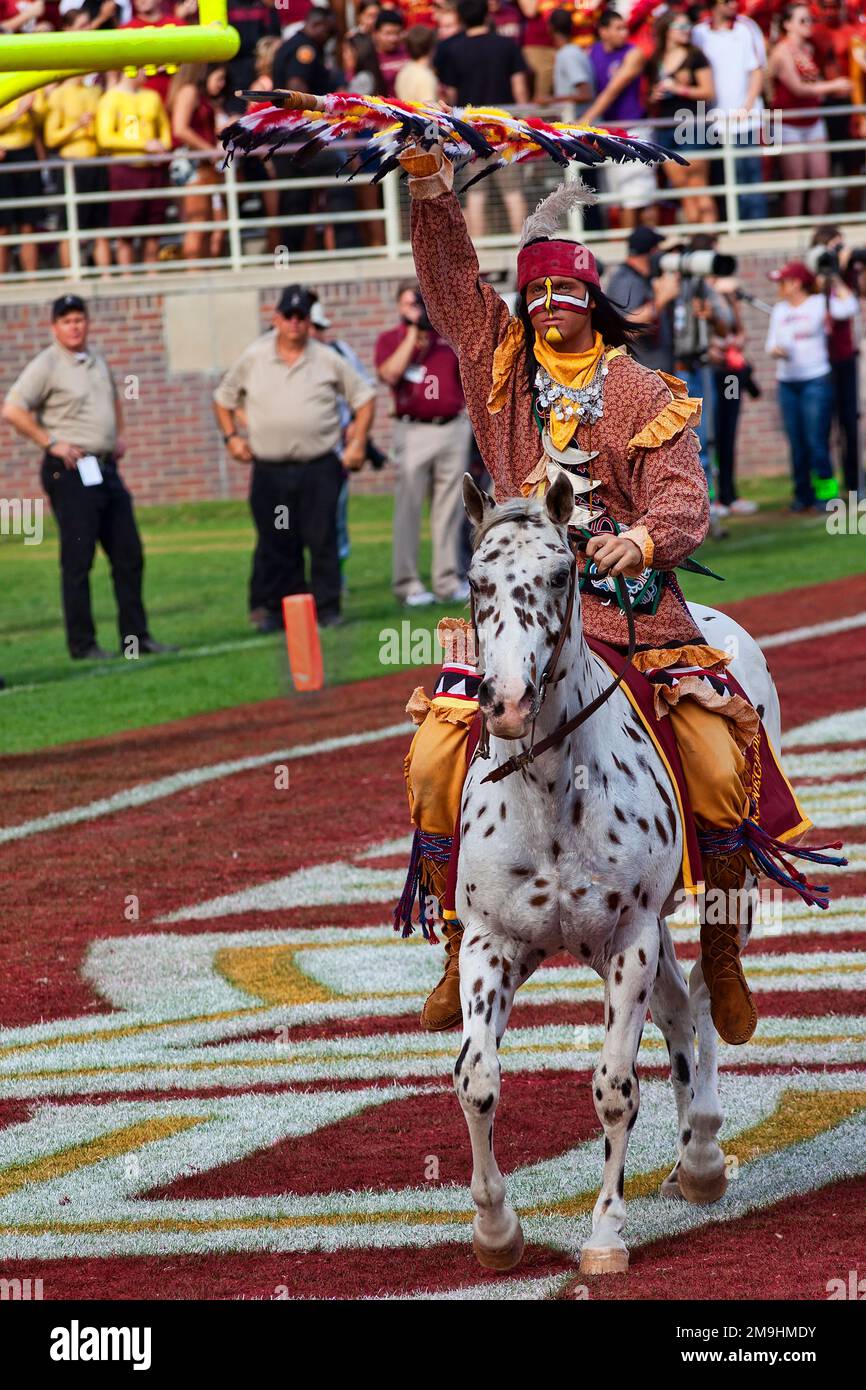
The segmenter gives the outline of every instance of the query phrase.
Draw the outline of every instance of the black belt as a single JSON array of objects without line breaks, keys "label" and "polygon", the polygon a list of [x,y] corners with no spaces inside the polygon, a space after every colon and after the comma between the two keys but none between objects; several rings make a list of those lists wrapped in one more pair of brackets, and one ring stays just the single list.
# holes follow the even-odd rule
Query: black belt
[{"label": "black belt", "polygon": [[415,423],[439,425],[447,425],[461,416],[463,412],[459,412],[446,417],[444,416],[427,418],[423,419],[406,414],[398,415],[396,418],[403,423]]},{"label": "black belt", "polygon": [[[116,460],[113,453],[108,453],[104,454],[93,454],[101,468],[116,468]],[[45,456],[46,460],[51,460],[62,465],[64,461],[56,455],[52,453],[50,449],[45,449]]]},{"label": "black belt", "polygon": [[320,462],[335,456],[335,451],[331,450],[324,454],[307,459],[288,458],[280,459],[273,459],[254,456],[253,460],[254,464],[269,467],[302,467],[314,463]]}]

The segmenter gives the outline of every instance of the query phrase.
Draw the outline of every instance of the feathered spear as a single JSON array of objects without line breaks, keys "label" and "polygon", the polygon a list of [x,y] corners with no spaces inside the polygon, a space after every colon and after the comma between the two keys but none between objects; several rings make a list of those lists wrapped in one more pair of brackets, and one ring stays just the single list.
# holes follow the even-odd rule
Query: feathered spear
[{"label": "feathered spear", "polygon": [[221,132],[227,163],[237,151],[267,158],[292,146],[291,156],[302,165],[331,145],[350,140],[363,143],[349,154],[340,170],[352,177],[372,166],[376,183],[398,166],[400,152],[413,145],[429,148],[438,141],[458,169],[478,159],[486,165],[466,183],[464,188],[504,166],[547,156],[563,168],[571,162],[593,167],[606,159],[654,164],[670,159],[685,165],[688,161],[654,143],[621,131],[560,122],[548,123],[536,117],[520,117],[495,108],[467,107],[446,111],[437,106],[345,93],[322,96],[286,91],[269,92],[267,104],[261,105],[262,93],[249,91],[238,94],[259,105]]}]

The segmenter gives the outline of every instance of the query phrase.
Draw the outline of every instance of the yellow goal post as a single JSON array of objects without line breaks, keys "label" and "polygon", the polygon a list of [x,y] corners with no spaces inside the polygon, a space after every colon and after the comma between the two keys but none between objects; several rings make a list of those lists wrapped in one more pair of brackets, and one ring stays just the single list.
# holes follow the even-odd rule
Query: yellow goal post
[{"label": "yellow goal post", "polygon": [[173,69],[181,63],[227,62],[239,51],[240,35],[227,21],[227,0],[199,0],[199,23],[194,25],[171,25],[101,31],[0,35],[0,107],[38,88],[69,77],[98,71],[141,70],[150,75],[159,68]]}]

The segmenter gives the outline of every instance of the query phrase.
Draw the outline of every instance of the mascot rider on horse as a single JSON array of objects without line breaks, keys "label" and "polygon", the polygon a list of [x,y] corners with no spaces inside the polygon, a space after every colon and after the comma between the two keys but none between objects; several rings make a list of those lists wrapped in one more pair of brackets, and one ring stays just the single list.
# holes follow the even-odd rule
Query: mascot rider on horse
[{"label": "mascot rider on horse", "polygon": [[[759,717],[745,699],[725,687],[729,653],[705,645],[672,572],[702,543],[708,530],[709,497],[694,432],[702,408],[677,378],[641,366],[624,349],[635,331],[603,295],[594,258],[587,248],[556,235],[558,216],[581,196],[581,185],[564,185],[527,220],[517,264],[518,313],[514,317],[494,289],[480,280],[478,263],[453,186],[453,167],[438,144],[428,151],[416,147],[400,156],[409,177],[413,253],[423,298],[432,326],[456,348],[470,420],[498,499],[543,494],[564,467],[576,490],[576,515],[592,534],[578,560],[584,630],[624,652],[628,641],[627,621],[611,577],[627,580],[638,634],[634,665],[654,683],[655,712],[672,721],[698,832],[734,832],[751,812],[745,754],[756,733]],[[447,657],[432,702],[417,688],[407,709],[419,726],[405,764],[412,820],[417,828],[410,879],[421,886],[421,904],[441,900],[466,767],[466,738],[478,708],[479,677],[460,641],[472,637],[464,620],[445,619],[439,629]],[[701,954],[715,1027],[726,1042],[745,1043],[755,1030],[758,1016],[740,962],[738,909],[724,906],[701,924]],[[446,939],[446,972],[424,1006],[421,1024],[432,1031],[450,1027],[460,1021],[459,955],[462,926],[451,912],[441,925]],[[704,884],[728,905],[736,902],[752,863],[743,847],[703,855]],[[412,896],[405,894],[394,920],[408,933]]]}]

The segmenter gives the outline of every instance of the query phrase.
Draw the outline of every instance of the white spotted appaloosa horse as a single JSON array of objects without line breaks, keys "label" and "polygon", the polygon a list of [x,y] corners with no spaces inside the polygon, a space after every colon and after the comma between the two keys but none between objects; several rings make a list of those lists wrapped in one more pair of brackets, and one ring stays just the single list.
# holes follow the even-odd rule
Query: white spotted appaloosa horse
[{"label": "white spotted appaloosa horse", "polygon": [[[699,959],[686,986],[664,918],[681,878],[681,830],[665,765],[620,687],[572,733],[502,780],[482,784],[490,771],[554,731],[611,684],[611,673],[584,642],[578,593],[550,683],[539,693],[542,674],[565,624],[574,562],[566,534],[575,496],[566,475],[555,481],[544,500],[512,499],[498,506],[466,476],[463,499],[476,531],[470,575],[482,677],[478,700],[490,734],[489,757],[474,756],[463,790],[456,910],[465,927],[459,961],[464,1034],[453,1078],[472,1141],[473,1250],[482,1265],[499,1270],[512,1268],[522,1256],[523,1236],[494,1156],[493,1127],[500,1090],[499,1046],[518,989],[547,958],[564,949],[605,980],[605,1037],[592,1079],[596,1111],[605,1133],[605,1162],[590,1237],[581,1248],[582,1273],[624,1272],[628,1265],[623,1188],[627,1145],[640,1108],[636,1059],[649,1007],[668,1044],[678,1119],[679,1158],[662,1187],[663,1195],[710,1203],[724,1195],[726,1162],[715,1137],[723,1120],[718,1094],[716,1039]],[[762,711],[771,738],[778,746],[779,706],[766,663],[754,641],[725,615],[694,606],[694,616],[715,646],[734,633],[739,651],[730,668]]]}]

